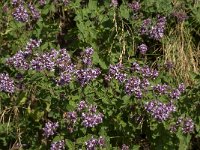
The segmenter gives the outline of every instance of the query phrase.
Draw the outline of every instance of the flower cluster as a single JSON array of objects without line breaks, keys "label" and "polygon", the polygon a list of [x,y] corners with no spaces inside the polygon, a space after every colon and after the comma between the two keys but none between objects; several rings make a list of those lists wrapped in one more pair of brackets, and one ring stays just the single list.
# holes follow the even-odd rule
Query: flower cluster
[{"label": "flower cluster", "polygon": [[82,69],[78,70],[75,72],[77,80],[81,85],[82,86],[86,85],[87,84],[94,79],[95,79],[101,74],[101,70],[98,68],[93,68],[95,69],[89,68],[85,68],[87,69]]},{"label": "flower cluster", "polygon": [[130,77],[132,78],[128,79],[125,85],[125,92],[129,95],[131,95],[133,92],[135,96],[137,98],[142,98],[142,92],[140,88],[141,81],[140,78],[136,77]]},{"label": "flower cluster", "polygon": [[133,2],[129,4],[129,6],[132,10],[136,12],[140,10],[141,7],[139,2],[135,1],[133,1]]},{"label": "flower cluster", "polygon": [[53,49],[51,50],[53,51],[44,54],[40,56],[38,55],[40,54],[35,54],[38,56],[30,61],[30,65],[31,69],[39,71],[47,69],[48,70],[53,71],[55,67],[55,65],[54,60],[55,60],[57,55],[57,51]]},{"label": "flower cluster", "polygon": [[29,2],[28,7],[29,9],[32,17],[35,21],[36,20],[40,18],[40,13],[35,7],[35,6],[30,3]]},{"label": "flower cluster", "polygon": [[102,138],[101,136],[97,139],[93,137],[89,140],[86,142],[85,143],[87,150],[94,150],[96,146],[97,148],[97,146],[102,147],[103,146],[105,142],[103,138],[103,136]]},{"label": "flower cluster", "polygon": [[15,10],[13,13],[13,15],[14,19],[20,22],[28,22],[29,16],[29,15],[27,11],[24,6],[20,4]]},{"label": "flower cluster", "polygon": [[36,8],[35,6],[30,3],[27,6],[27,7],[29,11],[29,13],[27,10],[25,5],[23,1],[19,0],[13,0],[12,3],[15,7],[16,7],[14,13],[13,11],[13,16],[16,21],[23,22],[27,22],[29,21],[29,17],[32,17],[33,20],[38,20],[40,17],[40,13]]},{"label": "flower cluster", "polygon": [[125,144],[123,144],[121,150],[129,150],[129,146],[128,146]]},{"label": "flower cluster", "polygon": [[21,51],[19,51],[13,56],[7,59],[6,62],[7,64],[19,69],[28,70],[29,69],[29,65],[26,61],[25,57],[26,53],[20,50]]},{"label": "flower cluster", "polygon": [[172,103],[165,104],[160,102],[156,100],[149,102],[146,104],[145,103],[145,108],[147,112],[151,114],[155,119],[159,121],[163,121],[169,118],[171,113],[174,112],[175,112],[176,108]]},{"label": "flower cluster", "polygon": [[69,122],[71,124],[75,124],[77,120],[77,114],[74,110],[73,112],[68,112],[66,118]]},{"label": "flower cluster", "polygon": [[159,75],[157,70],[156,70],[152,68],[147,67],[149,66],[140,67],[140,65],[135,62],[133,63],[132,64],[131,69],[132,71],[136,71],[137,73],[141,73],[143,77],[152,78],[154,79]]},{"label": "flower cluster", "polygon": [[127,75],[126,74],[122,72],[124,68],[123,65],[119,64],[115,64],[117,65],[110,65],[109,68],[109,72],[107,76],[104,78],[109,81],[113,78],[114,78],[120,82],[121,83],[126,81],[127,77]]},{"label": "flower cluster", "polygon": [[102,113],[98,113],[97,110],[97,106],[93,105],[89,105],[84,101],[82,99],[82,102],[81,100],[77,106],[77,110],[76,108],[77,111],[70,112],[66,113],[66,115],[64,117],[66,120],[69,126],[73,127],[76,122],[77,122],[78,118],[79,116],[81,121],[82,121],[82,125],[86,127],[93,127],[101,123],[102,123],[103,119],[103,115]]},{"label": "flower cluster", "polygon": [[141,28],[141,33],[142,35],[146,35],[153,39],[158,40],[159,40],[164,36],[164,32],[166,23],[166,18],[164,17],[162,17],[158,15],[157,18],[156,24],[154,26],[152,23],[151,19],[147,19],[143,21]]},{"label": "flower cluster", "polygon": [[117,7],[118,5],[118,0],[111,0],[111,4],[113,7]]},{"label": "flower cluster", "polygon": [[39,0],[39,4],[42,6],[44,6],[46,4],[46,0]]},{"label": "flower cluster", "polygon": [[18,69],[28,70],[29,68],[29,64],[26,59],[30,54],[32,54],[34,48],[36,48],[40,46],[41,42],[41,40],[37,40],[31,39],[30,40],[27,44],[25,48],[25,51],[21,51],[21,50],[19,51],[13,56],[7,59],[6,62],[7,64],[12,66]]},{"label": "flower cluster", "polygon": [[92,48],[86,48],[86,49],[83,53],[82,55],[83,59],[82,58],[83,63],[89,66],[92,64],[92,60],[91,57],[94,51]]},{"label": "flower cluster", "polygon": [[9,75],[4,73],[1,73],[0,76],[0,91],[4,91],[9,93],[13,93],[15,88],[14,85],[14,81],[10,79]]},{"label": "flower cluster", "polygon": [[51,145],[50,150],[64,150],[65,148],[65,141],[63,140],[55,142],[54,141]]},{"label": "flower cluster", "polygon": [[162,94],[166,94],[168,89],[169,89],[169,86],[165,84],[162,85],[158,84],[154,86],[153,87],[153,91],[161,95]]},{"label": "flower cluster", "polygon": [[[101,113],[97,113],[97,109],[96,111],[97,106],[92,105],[88,106],[87,105],[87,104],[84,105],[88,107],[85,108],[87,108],[84,113],[83,111],[81,114],[82,121],[82,125],[84,125],[86,127],[93,127],[101,123],[102,123],[103,119],[103,114]],[[80,106],[82,103],[82,102],[78,105]],[[81,108],[79,107],[78,107],[79,109]]]},{"label": "flower cluster", "polygon": [[162,17],[158,16],[158,19],[155,26],[152,26],[152,27],[149,33],[150,38],[157,40],[160,40],[164,35],[165,26],[166,22],[166,18],[164,17]]},{"label": "flower cluster", "polygon": [[175,123],[177,124],[175,124],[170,127],[170,131],[174,133],[175,132],[176,132],[179,126],[181,127],[182,131],[182,132],[186,134],[187,133],[192,133],[194,130],[194,123],[192,119],[190,118],[185,118],[185,119],[181,117],[179,118],[178,118],[177,122]]},{"label": "flower cluster", "polygon": [[138,48],[141,54],[144,54],[142,55],[146,54],[146,53],[148,49],[147,45],[146,44],[142,44],[138,46]]},{"label": "flower cluster", "polygon": [[59,127],[58,122],[55,123],[50,121],[46,123],[45,122],[45,127],[43,128],[44,134],[43,135],[47,138],[50,136],[54,135],[58,127]]},{"label": "flower cluster", "polygon": [[32,54],[33,53],[33,49],[36,48],[40,47],[42,40],[40,39],[41,40],[30,39],[29,42],[28,41],[25,48],[25,52],[24,53],[28,55],[28,54]]}]

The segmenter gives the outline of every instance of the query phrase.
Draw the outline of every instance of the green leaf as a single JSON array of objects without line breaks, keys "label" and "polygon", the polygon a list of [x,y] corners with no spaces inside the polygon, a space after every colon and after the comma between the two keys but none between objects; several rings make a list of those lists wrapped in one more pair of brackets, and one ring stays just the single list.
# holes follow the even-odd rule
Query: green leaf
[{"label": "green leaf", "polygon": [[126,18],[124,19],[129,19],[129,12],[130,14],[128,7],[127,9],[127,5],[122,4],[120,7],[120,13],[121,17]]}]

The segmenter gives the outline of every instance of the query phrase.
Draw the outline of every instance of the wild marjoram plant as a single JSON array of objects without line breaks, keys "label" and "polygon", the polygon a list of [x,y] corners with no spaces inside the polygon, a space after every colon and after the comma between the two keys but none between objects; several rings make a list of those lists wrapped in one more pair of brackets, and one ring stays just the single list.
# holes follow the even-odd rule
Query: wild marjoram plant
[{"label": "wild marjoram plant", "polygon": [[[81,149],[93,150],[100,149],[105,150],[120,149],[124,150],[133,149],[178,149],[182,150],[191,149],[199,149],[200,125],[199,96],[199,84],[193,87],[186,87],[185,83],[180,83],[170,72],[177,68],[177,72],[184,74],[183,68],[187,71],[187,78],[189,78],[188,71],[193,69],[198,70],[195,53],[192,47],[196,47],[197,38],[192,38],[190,30],[191,22],[190,17],[197,14],[189,6],[184,10],[175,8],[175,1],[158,0],[124,1],[112,0],[108,1],[92,0],[45,0],[33,1],[13,0],[6,2],[0,2],[0,27],[2,31],[0,39],[0,149],[26,149],[35,150],[40,149],[61,150],[68,149],[72,150]],[[160,59],[165,65],[153,63]],[[180,33],[172,27],[181,27]],[[188,25],[180,24],[187,20]],[[187,27],[187,31],[183,32],[183,27]],[[200,79],[197,74],[196,81]],[[176,17],[176,21],[170,17]],[[199,4],[195,3],[195,8]],[[184,38],[189,40],[184,42]],[[174,40],[178,42],[173,44]]]},{"label": "wild marjoram plant", "polygon": [[[54,98],[49,95],[48,100],[50,110],[40,105],[41,109],[46,109],[41,115],[46,118],[42,129],[35,132],[42,132],[43,138],[46,141],[43,147],[51,145],[51,150],[62,149],[66,146],[71,149],[84,148],[91,150],[98,146],[106,149],[110,149],[115,146],[126,144],[131,148],[140,143],[136,140],[142,134],[151,148],[155,148],[161,143],[156,139],[161,138],[165,138],[164,142],[161,146],[164,148],[175,147],[178,145],[171,145],[170,142],[174,138],[179,138],[180,134],[183,136],[188,135],[194,131],[194,122],[189,116],[184,118],[180,112],[179,107],[179,102],[181,94],[185,92],[185,87],[183,83],[179,84],[176,88],[168,82],[163,82],[163,77],[159,77],[159,72],[155,69],[151,68],[146,65],[141,65],[135,62],[129,65],[118,64],[109,66],[108,72],[101,73],[100,68],[94,68],[92,61],[94,49],[88,48],[81,54],[82,62],[81,68],[73,63],[68,52],[64,49],[58,50],[52,49],[51,51],[40,54],[34,52],[34,48],[38,48],[42,40],[35,40],[31,39],[24,50],[7,59],[7,65],[22,70],[24,76],[27,71],[31,73],[34,69],[36,74],[41,73],[47,80],[42,79],[38,82],[52,82],[49,85],[53,91],[48,94],[59,93],[64,90],[67,94],[71,94],[58,103],[58,98]],[[14,92],[14,82],[6,75],[2,74],[0,87],[2,92]],[[177,127],[181,127],[182,132],[178,133],[179,135],[172,137],[171,132],[175,133],[179,131]],[[42,97],[38,97],[40,94],[35,93],[36,98],[42,102]],[[118,142],[118,138],[123,138],[120,142],[114,143],[113,138]],[[26,80],[30,82],[31,77],[26,76]],[[30,103],[32,111],[36,108]],[[173,124],[177,119],[180,123]],[[27,115],[31,115],[31,112],[26,112]],[[72,100],[66,100],[72,96]],[[40,88],[36,91],[40,93]],[[55,112],[59,116],[55,117]],[[32,94],[28,92],[26,95]],[[51,80],[52,76],[55,79]],[[100,136],[100,139],[95,138]],[[19,89],[15,89],[17,92]],[[162,134],[164,130],[165,134]]]}]

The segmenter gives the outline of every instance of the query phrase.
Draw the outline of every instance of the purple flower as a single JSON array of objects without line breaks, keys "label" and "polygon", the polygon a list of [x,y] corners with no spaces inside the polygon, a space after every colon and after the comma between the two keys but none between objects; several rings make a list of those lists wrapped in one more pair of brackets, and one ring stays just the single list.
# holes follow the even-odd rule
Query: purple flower
[{"label": "purple flower", "polygon": [[129,146],[128,146],[125,144],[123,144],[121,150],[129,150]]},{"label": "purple flower", "polygon": [[147,53],[145,52],[149,49],[148,48],[146,44],[140,44],[142,45],[138,46],[138,48],[141,54],[143,54],[143,55]]},{"label": "purple flower", "polygon": [[127,77],[127,74],[120,72],[124,69],[123,65],[119,64],[115,64],[117,65],[110,65],[109,69],[109,73],[107,77],[109,77],[107,79],[109,80],[113,77],[121,83],[126,81]]},{"label": "purple flower", "polygon": [[72,79],[72,74],[66,71],[67,72],[61,72],[59,79],[57,80],[56,81],[58,85],[62,85],[69,84]]},{"label": "purple flower", "polygon": [[157,40],[160,40],[164,35],[165,26],[166,22],[166,18],[164,17],[158,16],[157,22],[155,26],[152,26],[151,31],[150,29],[149,34],[150,38]]},{"label": "purple flower", "polygon": [[145,105],[145,107],[146,111],[152,115],[155,119],[159,121],[163,121],[169,118],[171,113],[174,112],[175,112],[176,108],[172,103],[165,104],[160,102],[156,100],[153,101],[149,102]]},{"label": "purple flower", "polygon": [[103,146],[104,144],[104,140],[101,136],[99,139],[97,139],[93,137],[91,139],[86,142],[85,141],[86,147],[86,149],[89,150],[95,150],[95,147],[99,146]]},{"label": "purple flower", "polygon": [[83,53],[82,55],[83,59],[82,58],[83,63],[89,66],[92,64],[92,58],[91,57],[94,51],[92,48],[86,48],[86,49]]},{"label": "purple flower", "polygon": [[181,94],[181,93],[178,89],[174,89],[171,93],[170,91],[170,97],[173,99],[179,99],[179,98]]},{"label": "purple flower", "polygon": [[22,69],[27,70],[29,69],[29,64],[26,62],[25,57],[26,56],[25,52],[21,51],[18,51],[15,55],[10,58],[9,57],[6,61],[7,64],[13,66],[18,69]]},{"label": "purple flower", "polygon": [[151,24],[151,19],[149,18],[144,20],[143,21],[143,22],[140,30],[142,31],[140,31],[142,35],[148,35],[150,30]]},{"label": "purple flower", "polygon": [[32,54],[34,48],[38,48],[40,45],[42,41],[41,39],[39,40],[30,39],[29,42],[28,41],[25,49],[25,52],[24,53],[28,55],[31,54]]},{"label": "purple flower", "polygon": [[87,84],[94,79],[95,79],[99,76],[101,72],[99,68],[95,69],[88,68],[86,69],[81,69],[76,71],[77,82],[78,81],[79,81],[81,85],[82,86],[83,86]]},{"label": "purple flower", "polygon": [[80,111],[88,107],[86,102],[82,100],[81,102],[80,100],[80,104],[79,102],[77,110]]},{"label": "purple flower", "polygon": [[41,71],[46,69],[52,71],[54,70],[55,66],[55,59],[57,58],[58,52],[56,50],[52,49],[52,51],[44,54],[40,56],[37,54],[38,56],[34,59],[31,60],[30,64],[32,69],[34,70]]},{"label": "purple flower", "polygon": [[30,3],[29,2],[28,7],[31,13],[32,18],[35,20],[39,19],[40,17],[40,12],[34,7],[36,6],[34,6]]},{"label": "purple flower", "polygon": [[136,12],[140,10],[141,7],[139,2],[135,1],[133,1],[133,2],[129,4],[129,6],[132,10]]},{"label": "purple flower", "polygon": [[15,10],[13,13],[13,15],[14,19],[20,22],[28,22],[28,20],[29,16],[27,11],[24,7],[24,6],[20,4]]},{"label": "purple flower", "polygon": [[115,7],[119,6],[118,5],[118,0],[111,0],[111,5]]},{"label": "purple flower", "polygon": [[130,77],[132,78],[128,79],[125,85],[125,92],[129,95],[131,95],[133,92],[135,96],[137,98],[142,98],[142,92],[140,88],[141,81],[140,78],[136,77]]},{"label": "purple flower", "polygon": [[67,115],[67,119],[68,119],[70,123],[75,124],[77,120],[77,114],[74,110],[73,112],[68,112]]},{"label": "purple flower", "polygon": [[134,62],[133,64],[132,62],[131,69],[133,71],[139,72],[141,69],[140,65],[138,63]]},{"label": "purple flower", "polygon": [[144,78],[145,77],[149,77],[155,79],[158,75],[158,71],[150,68],[148,66],[144,66],[141,70],[141,72]]},{"label": "purple flower", "polygon": [[39,0],[39,4],[42,6],[46,4],[46,0]]},{"label": "purple flower", "polygon": [[58,53],[58,57],[55,62],[55,63],[60,69],[64,71],[67,70],[67,72],[70,72],[74,70],[74,66],[72,65],[70,56],[68,52],[67,53],[66,49],[60,49]]},{"label": "purple flower", "polygon": [[185,91],[185,87],[184,83],[182,83],[178,85],[178,89],[181,93]]},{"label": "purple flower", "polygon": [[183,133],[192,133],[194,130],[194,123],[192,119],[188,118],[184,120],[182,129]]},{"label": "purple flower", "polygon": [[169,86],[165,84],[163,85],[157,84],[159,85],[153,86],[154,93],[155,92],[159,94],[166,94],[169,87],[167,87]]},{"label": "purple flower", "polygon": [[64,144],[65,146],[65,141],[64,140],[60,140],[62,141],[54,142],[52,143],[51,146],[50,150],[64,150],[65,148]]},{"label": "purple flower", "polygon": [[10,78],[8,74],[2,73],[0,75],[0,91],[2,91],[10,93],[14,93],[14,89],[15,89],[14,85],[14,81],[11,79]]},{"label": "purple flower", "polygon": [[103,114],[100,113],[98,114],[90,112],[86,112],[88,113],[82,113],[82,121],[83,119],[82,124],[86,127],[94,127],[99,124],[102,123],[103,119]]},{"label": "purple flower", "polygon": [[54,135],[58,127],[59,127],[58,122],[54,123],[50,121],[46,123],[45,122],[45,127],[43,128],[44,134],[43,135],[47,138],[50,136]]}]

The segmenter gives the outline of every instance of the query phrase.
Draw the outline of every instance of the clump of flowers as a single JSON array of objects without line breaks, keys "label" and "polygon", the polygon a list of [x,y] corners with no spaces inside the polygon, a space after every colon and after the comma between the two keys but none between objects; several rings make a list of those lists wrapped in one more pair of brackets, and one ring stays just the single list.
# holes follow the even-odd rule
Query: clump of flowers
[{"label": "clump of flowers", "polygon": [[28,12],[27,11],[23,5],[21,3],[15,10],[13,13],[13,15],[14,19],[20,22],[28,22],[29,16]]},{"label": "clump of flowers", "polygon": [[50,150],[64,150],[65,148],[65,141],[63,140],[55,142],[54,141],[51,145]]},{"label": "clump of flowers", "polygon": [[155,92],[161,95],[162,94],[167,94],[169,87],[168,85],[164,84],[162,85],[158,84],[154,86],[153,87],[154,92]]},{"label": "clump of flowers", "polygon": [[25,52],[21,51],[18,51],[15,55],[7,59],[6,62],[7,64],[14,67],[18,69],[28,70],[29,69],[29,65],[26,61],[25,56],[26,56]]},{"label": "clump of flowers", "polygon": [[92,58],[91,57],[94,52],[93,48],[86,48],[82,55],[82,60],[85,65],[90,66],[92,63]]},{"label": "clump of flowers", "polygon": [[44,133],[42,134],[47,138],[50,136],[54,135],[58,127],[59,127],[58,122],[54,122],[56,123],[50,121],[46,123],[45,122],[45,127],[43,129]]},{"label": "clump of flowers", "polygon": [[87,84],[94,79],[96,79],[101,73],[100,69],[98,68],[93,69],[91,68],[85,68],[87,69],[82,69],[78,70],[75,72],[77,80],[81,85],[82,86],[86,85]]},{"label": "clump of flowers", "polygon": [[125,144],[123,144],[121,150],[129,150],[129,146],[128,146]]},{"label": "clump of flowers", "polygon": [[118,0],[111,0],[111,4],[113,7],[117,7],[118,5]]},{"label": "clump of flowers", "polygon": [[146,53],[148,49],[147,45],[146,44],[142,44],[138,46],[138,48],[141,54],[144,54],[142,55],[146,54]]},{"label": "clump of flowers", "polygon": [[102,147],[103,146],[105,142],[103,138],[104,137],[100,137],[97,139],[93,137],[91,139],[86,142],[85,143],[87,150],[94,150],[96,146],[97,147]]},{"label": "clump of flowers", "polygon": [[184,134],[191,133],[194,131],[194,123],[192,119],[190,118],[185,118],[179,117],[176,123],[170,127],[170,131],[174,133],[174,131],[175,133],[180,126],[182,130],[182,131]]},{"label": "clump of flowers", "polygon": [[105,76],[105,78],[108,82],[109,81],[113,78],[114,78],[120,82],[121,83],[125,82],[127,78],[126,79],[127,75],[128,74],[123,73],[124,68],[122,64],[117,64],[115,65],[110,65],[109,67],[109,71],[108,75]]},{"label": "clump of flowers", "polygon": [[102,123],[103,119],[103,115],[102,113],[98,113],[97,110],[97,106],[95,105],[88,105],[85,101],[82,100],[82,102],[81,100],[77,106],[77,107],[76,111],[66,113],[65,118],[69,126],[73,127],[77,121],[79,117],[81,122],[81,124],[86,127],[88,128],[89,127],[94,127],[101,123]]},{"label": "clump of flowers", "polygon": [[55,61],[57,54],[58,54],[56,50],[52,49],[52,51],[44,54],[42,55],[37,54],[36,53],[37,57],[31,60],[30,65],[31,69],[35,70],[40,71],[47,69],[47,70],[54,71],[55,65],[54,61]]},{"label": "clump of flowers", "polygon": [[14,85],[14,81],[11,79],[10,79],[9,75],[5,73],[1,73],[0,76],[0,91],[2,91],[10,93],[14,93],[14,89],[15,89]]},{"label": "clump of flowers", "polygon": [[152,100],[154,101],[149,102],[146,104],[145,105],[145,110],[153,116],[156,120],[161,121],[167,120],[170,116],[171,113],[174,112],[175,112],[176,108],[172,103],[167,103],[169,104],[162,103],[157,100]]},{"label": "clump of flowers", "polygon": [[133,2],[129,4],[129,6],[132,10],[136,12],[140,10],[141,7],[139,2],[135,1],[133,1]]},{"label": "clump of flowers", "polygon": [[159,40],[164,36],[164,32],[166,23],[166,17],[163,17],[159,15],[158,14],[156,22],[153,26],[151,19],[147,19],[143,21],[141,28],[141,33],[142,35],[146,35],[152,39]]}]

